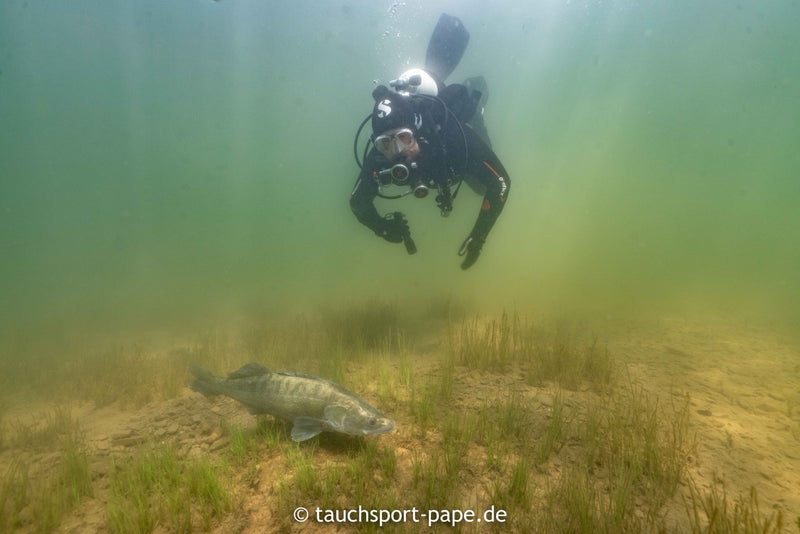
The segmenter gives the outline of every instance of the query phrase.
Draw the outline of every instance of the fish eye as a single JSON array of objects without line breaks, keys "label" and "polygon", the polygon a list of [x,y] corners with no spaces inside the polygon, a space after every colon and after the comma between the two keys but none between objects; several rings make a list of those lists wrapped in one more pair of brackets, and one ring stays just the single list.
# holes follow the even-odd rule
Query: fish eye
[{"label": "fish eye", "polygon": [[369,418],[368,425],[371,426],[375,426],[377,423],[377,419],[375,418],[371,418],[370,420]]}]

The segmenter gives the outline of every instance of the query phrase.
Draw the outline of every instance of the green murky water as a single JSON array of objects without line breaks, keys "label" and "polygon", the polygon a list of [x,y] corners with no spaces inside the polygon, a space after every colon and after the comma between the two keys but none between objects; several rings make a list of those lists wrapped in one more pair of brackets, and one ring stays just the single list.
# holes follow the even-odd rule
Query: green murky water
[{"label": "green murky water", "polygon": [[[412,301],[456,297],[486,308],[586,309],[603,314],[696,310],[735,311],[797,324],[800,288],[800,152],[796,147],[800,132],[800,60],[795,22],[800,15],[796,2],[498,2],[438,2],[73,1],[6,0],[0,4],[0,330],[8,355],[27,343],[64,336],[193,328],[249,315],[380,297]],[[383,83],[423,60],[428,37],[442,11],[460,16],[471,33],[469,49],[450,82],[482,73],[491,87],[486,119],[496,150],[514,181],[509,202],[474,269],[462,273],[456,251],[471,228],[481,200],[465,188],[450,219],[441,219],[432,198],[380,204],[379,210],[407,212],[420,253],[410,258],[402,248],[380,241],[354,219],[346,204],[357,170],[352,155],[352,134],[370,108],[373,79]]]}]

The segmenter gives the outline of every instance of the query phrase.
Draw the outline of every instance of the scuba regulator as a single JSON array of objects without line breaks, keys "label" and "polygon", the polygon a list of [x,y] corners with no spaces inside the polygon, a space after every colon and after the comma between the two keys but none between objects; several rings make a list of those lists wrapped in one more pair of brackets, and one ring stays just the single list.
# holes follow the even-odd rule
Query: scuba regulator
[{"label": "scuba regulator", "polygon": [[394,196],[387,196],[378,192],[379,197],[390,199],[401,198],[409,194],[413,194],[415,198],[425,198],[429,193],[431,187],[435,187],[438,193],[435,199],[443,217],[447,217],[453,209],[453,200],[456,196],[451,190],[449,183],[440,184],[432,180],[426,185],[421,179],[409,184],[409,178],[418,165],[414,161],[409,164],[398,163],[379,171],[373,171],[373,177],[380,188],[391,185],[402,186],[408,186],[409,190]]},{"label": "scuba regulator", "polygon": [[385,198],[399,198],[411,193],[417,198],[425,198],[430,190],[421,180],[409,185],[409,178],[413,170],[417,169],[417,165],[414,161],[409,164],[398,163],[382,170],[373,172],[373,177],[380,187],[391,185],[403,186],[408,185],[409,190],[401,194],[394,197],[386,197],[382,195]]}]

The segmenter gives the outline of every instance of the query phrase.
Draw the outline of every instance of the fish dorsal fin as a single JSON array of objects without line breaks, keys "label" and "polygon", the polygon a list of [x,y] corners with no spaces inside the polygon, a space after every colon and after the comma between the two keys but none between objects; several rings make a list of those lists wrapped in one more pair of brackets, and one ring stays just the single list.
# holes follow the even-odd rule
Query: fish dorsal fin
[{"label": "fish dorsal fin", "polygon": [[324,410],[324,415],[326,420],[331,427],[336,430],[342,432],[344,427],[344,421],[347,414],[347,410],[344,406],[338,405],[329,405]]},{"label": "fish dorsal fin", "polygon": [[232,379],[244,378],[264,375],[270,373],[269,369],[258,363],[253,362],[245,365],[239,369],[228,374],[227,378]]},{"label": "fish dorsal fin", "polygon": [[291,438],[293,441],[300,442],[307,440],[321,433],[327,426],[325,422],[319,419],[304,416],[294,419],[293,423],[293,427],[291,431]]}]

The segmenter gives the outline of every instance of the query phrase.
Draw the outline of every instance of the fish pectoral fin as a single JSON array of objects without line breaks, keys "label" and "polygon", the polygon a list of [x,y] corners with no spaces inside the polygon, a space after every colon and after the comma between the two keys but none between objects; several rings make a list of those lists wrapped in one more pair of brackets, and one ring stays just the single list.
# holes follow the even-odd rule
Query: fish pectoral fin
[{"label": "fish pectoral fin", "polygon": [[299,442],[307,440],[317,435],[327,428],[325,421],[309,417],[299,417],[293,420],[293,427],[291,431],[291,439],[294,441]]},{"label": "fish pectoral fin", "polygon": [[344,406],[338,405],[329,405],[324,410],[324,416],[329,426],[338,431],[343,432],[345,420],[347,414],[347,410]]}]

